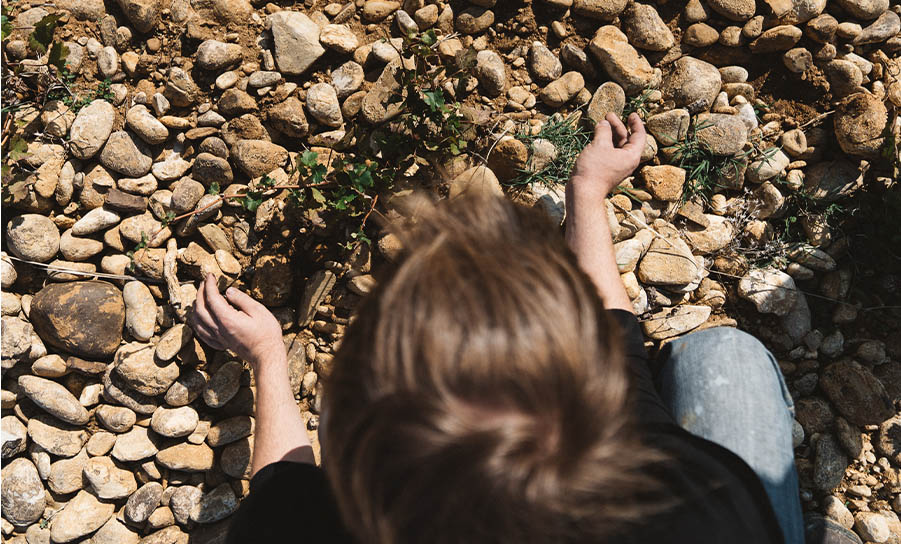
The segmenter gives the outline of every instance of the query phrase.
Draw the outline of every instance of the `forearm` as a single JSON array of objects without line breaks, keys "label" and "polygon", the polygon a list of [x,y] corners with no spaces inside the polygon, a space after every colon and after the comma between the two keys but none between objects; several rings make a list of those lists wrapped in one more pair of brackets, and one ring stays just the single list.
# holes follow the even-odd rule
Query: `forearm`
[{"label": "forearm", "polygon": [[632,304],[624,288],[616,262],[612,237],[608,222],[607,211],[602,198],[597,195],[587,198],[574,194],[573,184],[571,182],[567,188],[567,201],[568,205],[566,221],[566,237],[567,243],[576,256],[580,265],[593,282],[606,309],[622,309],[634,313]]},{"label": "forearm", "polygon": [[255,376],[257,389],[255,430],[252,466],[252,473],[256,474],[263,467],[276,461],[290,461],[314,464],[312,449],[300,412],[295,402],[288,376],[286,356],[283,349],[272,353],[271,359],[255,364]]}]

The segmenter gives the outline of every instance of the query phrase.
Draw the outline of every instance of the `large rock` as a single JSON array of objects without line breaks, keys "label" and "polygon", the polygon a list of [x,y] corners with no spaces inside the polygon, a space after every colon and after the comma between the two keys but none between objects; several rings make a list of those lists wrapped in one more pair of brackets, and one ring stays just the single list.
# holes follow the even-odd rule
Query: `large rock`
[{"label": "large rock", "polygon": [[[303,104],[296,97],[289,97],[288,99],[270,108],[268,112],[269,118],[269,123],[276,129],[289,137],[298,138],[306,136],[309,131],[309,125],[304,112]],[[333,82],[342,77],[341,75],[336,75],[334,71],[332,76]],[[360,68],[360,75],[362,81],[362,68]],[[340,90],[337,95],[341,98]],[[345,65],[352,63],[351,61]]]},{"label": "large rock", "polygon": [[775,314],[781,316],[787,315],[797,303],[798,298],[802,296],[796,287],[793,278],[787,274],[777,269],[754,269],[739,281],[738,290],[739,296],[753,303],[758,312]]},{"label": "large rock", "polygon": [[274,56],[279,69],[283,74],[291,76],[301,75],[320,57],[324,54],[325,50],[320,43],[320,27],[308,17],[302,13],[290,11],[282,11],[269,15],[268,20],[274,43]]},{"label": "large rock", "polygon": [[497,178],[492,170],[483,165],[478,165],[463,172],[453,179],[449,184],[449,197],[454,198],[461,195],[466,194],[470,195],[475,194],[484,195],[503,196],[503,190]]},{"label": "large rock", "polygon": [[52,518],[50,540],[55,543],[67,543],[94,532],[105,524],[112,516],[115,510],[115,504],[101,502],[93,495],[86,491],[80,491],[67,505]]},{"label": "large rock", "polygon": [[830,434],[823,434],[817,442],[815,449],[813,481],[815,487],[820,491],[828,492],[840,483],[848,466],[848,460],[834,437]]},{"label": "large rock", "polygon": [[141,487],[133,494],[129,498],[124,509],[126,519],[131,522],[137,524],[143,523],[153,512],[159,505],[164,490],[162,485],[157,482],[148,482]]},{"label": "large rock", "polygon": [[203,524],[213,523],[227,517],[236,511],[239,505],[238,500],[233,491],[230,484],[224,483],[218,486],[208,493],[204,493],[199,502],[195,505],[190,514],[190,520]]},{"label": "large rock", "polygon": [[118,467],[110,457],[104,456],[91,458],[86,464],[83,470],[84,476],[95,495],[102,499],[116,500],[126,498],[137,490],[137,483],[132,472]]},{"label": "large rock", "polygon": [[662,340],[686,333],[696,328],[706,321],[712,310],[709,306],[697,305],[680,305],[651,315],[648,319],[642,322],[643,331],[649,337],[655,340]]},{"label": "large rock", "polygon": [[605,119],[607,113],[612,113],[618,117],[622,116],[625,105],[626,98],[623,89],[618,84],[608,81],[599,86],[593,95],[588,107],[586,115],[591,122],[595,124]]},{"label": "large rock", "polygon": [[627,0],[574,0],[572,4],[573,11],[578,15],[582,15],[587,17],[604,21],[611,21],[619,15],[626,8]]},{"label": "large rock", "polygon": [[36,467],[30,460],[20,456],[2,468],[2,478],[0,478],[0,497],[2,504],[2,517],[17,527],[25,527],[35,522],[42,516],[46,502],[44,489]]},{"label": "large rock", "polygon": [[864,28],[860,34],[854,40],[854,44],[867,44],[880,43],[889,39],[901,32],[901,17],[893,11],[887,11],[881,15],[871,24]]},{"label": "large rock", "polygon": [[168,130],[149,110],[145,105],[137,104],[129,109],[126,115],[126,122],[129,128],[145,142],[151,145],[157,145],[165,142],[169,134]]},{"label": "large rock", "polygon": [[161,4],[163,3],[158,0],[117,0],[118,5],[138,32],[145,34],[152,32],[156,28],[160,21],[161,15]]},{"label": "large rock", "polygon": [[153,396],[165,393],[179,376],[179,369],[176,362],[158,363],[154,358],[155,351],[153,345],[139,342],[133,342],[124,345],[117,351],[115,356],[116,372],[126,383],[129,387],[144,395]]},{"label": "large rock", "polygon": [[89,459],[87,451],[83,450],[74,457],[67,459],[62,459],[52,463],[48,480],[48,486],[54,493],[63,494],[69,494],[80,490],[84,487],[83,476],[83,469]]},{"label": "large rock", "polygon": [[540,91],[539,96],[542,102],[552,107],[560,107],[575,97],[584,87],[584,78],[579,72],[571,71],[566,73],[560,78],[550,83]]},{"label": "large rock", "polygon": [[723,156],[732,156],[743,150],[748,138],[748,131],[746,125],[739,116],[727,114],[711,113],[697,115],[696,124],[696,132],[699,143],[703,145],[713,154]]},{"label": "large rock", "polygon": [[683,286],[689,284],[697,279],[700,269],[686,243],[678,238],[655,238],[647,252],[639,264],[637,276],[642,283],[654,285],[669,286]]},{"label": "large rock", "polygon": [[731,222],[723,217],[711,214],[704,214],[709,222],[708,227],[701,227],[693,225],[689,225],[684,233],[690,244],[699,254],[709,254],[714,253],[728,246],[732,241],[735,236],[736,231]]},{"label": "large rock", "polygon": [[198,412],[189,406],[185,406],[171,409],[160,407],[154,413],[151,420],[151,428],[158,434],[162,436],[176,438],[186,436],[192,433],[197,426],[199,421]]},{"label": "large rock", "polygon": [[752,42],[749,46],[752,52],[758,54],[775,52],[788,50],[795,46],[802,36],[802,31],[798,27],[790,25],[781,25],[769,29],[764,32]]},{"label": "large rock", "polygon": [[13,217],[7,225],[7,247],[16,256],[23,259],[42,263],[46,263],[52,260],[59,250],[60,242],[60,232],[52,220],[45,216],[37,214],[24,214]]},{"label": "large rock", "polygon": [[28,434],[32,441],[51,454],[61,457],[73,457],[81,450],[88,438],[88,434],[85,430],[67,425],[48,415],[43,414],[31,418],[28,423]]},{"label": "large rock", "polygon": [[883,101],[865,92],[860,92],[849,97],[838,105],[834,118],[835,135],[842,150],[849,155],[871,158],[875,158],[879,156],[884,146],[885,140],[884,136],[888,119],[887,110]]},{"label": "large rock", "polygon": [[880,424],[894,414],[893,404],[882,383],[867,368],[852,360],[843,360],[829,365],[820,376],[819,385],[842,415],[851,423],[860,426]]},{"label": "large rock", "polygon": [[111,134],[116,115],[115,109],[110,103],[98,98],[79,111],[70,129],[69,149],[76,158],[84,160],[94,157],[104,145]]},{"label": "large rock", "polygon": [[876,447],[878,452],[892,460],[896,464],[901,464],[901,415],[897,415],[883,422],[880,426]]},{"label": "large rock", "polygon": [[686,179],[686,171],[676,166],[666,165],[659,166],[645,166],[639,172],[639,176],[647,188],[656,199],[666,201],[677,201],[682,198],[683,190]]},{"label": "large rock", "polygon": [[89,419],[89,414],[69,390],[57,382],[35,376],[23,375],[18,380],[20,391],[30,398],[34,403],[52,415],[67,423],[75,425],[85,425]]},{"label": "large rock", "polygon": [[122,339],[122,332],[125,319],[125,306],[120,291],[110,283],[99,281],[81,281],[61,284],[50,284],[36,294],[31,303],[31,321],[42,340],[54,347],[89,359],[96,358],[107,359],[115,353]]},{"label": "large rock", "polygon": [[708,0],[709,6],[716,12],[730,20],[735,21],[746,21],[755,15],[756,9],[756,4],[755,0]]},{"label": "large rock", "polygon": [[888,10],[890,2],[889,0],[838,0],[837,3],[854,17],[865,20],[871,20],[879,16]]},{"label": "large rock", "polygon": [[505,64],[503,60],[496,52],[486,49],[478,53],[476,57],[475,74],[482,88],[485,95],[491,97],[499,96],[505,90],[507,83]]},{"label": "large rock", "polygon": [[196,55],[198,67],[204,70],[213,71],[220,71],[225,68],[242,61],[243,52],[242,47],[238,44],[221,42],[216,40],[204,40],[197,49]]},{"label": "large rock", "polygon": [[599,61],[611,79],[622,86],[627,95],[635,94],[649,87],[656,86],[660,81],[659,73],[653,69],[647,60],[642,56],[629,44],[627,36],[614,26],[608,25],[600,28],[589,44],[589,48]]},{"label": "large rock", "polygon": [[0,443],[2,443],[2,458],[6,459],[14,457],[25,450],[27,443],[27,429],[15,415],[8,415],[0,418]]},{"label": "large rock", "polygon": [[720,90],[722,79],[719,70],[710,63],[691,57],[685,56],[673,63],[672,68],[663,79],[662,89],[665,99],[673,101],[677,107],[687,107],[691,110],[706,110],[711,106]]},{"label": "large rock", "polygon": [[821,14],[824,10],[828,0],[791,0],[790,7],[785,13],[779,15],[778,22],[782,24],[794,25],[808,22]]},{"label": "large rock", "polygon": [[827,203],[832,202],[850,194],[862,185],[863,175],[855,164],[841,159],[840,160],[819,162],[809,168],[804,179],[804,187],[806,195],[813,199]]},{"label": "large rock", "polygon": [[[665,51],[674,46],[675,42],[673,34],[663,21],[654,6],[634,2],[628,6],[622,16],[623,30],[632,45],[639,48],[654,51]],[[753,0],[750,1],[753,6]]]},{"label": "large rock", "polygon": [[343,120],[341,109],[336,90],[333,86],[327,83],[317,83],[310,87],[307,93],[307,100],[306,107],[311,116],[323,125],[334,128],[342,126]]},{"label": "large rock", "polygon": [[159,451],[147,428],[136,426],[128,432],[118,436],[115,443],[111,454],[113,458],[125,462],[138,461],[156,455]]},{"label": "large rock", "polygon": [[100,161],[103,166],[131,178],[138,178],[150,172],[153,162],[151,152],[143,142],[128,131],[118,131],[110,135],[100,155]]},{"label": "large rock", "polygon": [[156,461],[162,466],[168,469],[189,472],[204,472],[209,470],[213,467],[214,461],[214,455],[213,450],[204,444],[197,445],[186,443],[181,443],[167,448],[160,451],[156,454]]},{"label": "large rock", "polygon": [[232,150],[233,159],[239,168],[250,178],[255,178],[267,174],[282,165],[288,158],[287,151],[281,146],[262,140],[238,140]]}]

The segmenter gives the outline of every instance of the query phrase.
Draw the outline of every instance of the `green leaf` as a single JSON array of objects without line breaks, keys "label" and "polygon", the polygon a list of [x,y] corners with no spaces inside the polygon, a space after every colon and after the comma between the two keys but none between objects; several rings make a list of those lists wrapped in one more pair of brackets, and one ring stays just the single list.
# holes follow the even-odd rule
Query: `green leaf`
[{"label": "green leaf", "polygon": [[443,91],[439,90],[435,90],[431,91],[424,91],[423,93],[424,101],[433,112],[438,111],[445,105],[445,101]]},{"label": "green leaf", "polygon": [[[2,14],[2,40],[6,40],[12,32],[13,28],[12,22],[9,19],[6,14]],[[4,6],[4,10],[6,9]]]},{"label": "green leaf", "polygon": [[213,195],[218,195],[220,192],[220,186],[218,182],[214,181],[213,182],[212,181],[208,190],[208,194]]},{"label": "green leaf", "polygon": [[247,211],[251,212],[255,212],[259,206],[262,202],[262,198],[260,197],[255,198],[249,194],[241,201],[242,205]]},{"label": "green leaf", "polygon": [[311,193],[314,200],[319,203],[323,204],[327,201],[326,200],[324,196],[320,190],[314,187],[311,188]]},{"label": "green leaf", "polygon": [[28,39],[28,44],[31,49],[41,54],[45,53],[53,40],[53,35],[59,19],[59,15],[54,14],[44,16],[35,26]]},{"label": "green leaf", "polygon": [[341,197],[335,201],[334,205],[335,209],[342,211],[347,209],[349,203],[357,198],[357,194],[351,193]]},{"label": "green leaf", "polygon": [[27,152],[28,144],[21,136],[17,135],[12,137],[9,144],[8,153],[8,160],[15,162],[23,158],[29,154]]},{"label": "green leaf", "polygon": [[423,44],[430,47],[437,42],[437,36],[434,30],[430,29],[421,35],[421,40]]},{"label": "green leaf", "polygon": [[300,156],[300,164],[308,168],[312,168],[318,165],[318,153],[312,151],[306,150]]},{"label": "green leaf", "polygon": [[61,71],[65,68],[65,61],[69,53],[69,49],[61,42],[53,42],[49,55],[49,64],[54,66]]},{"label": "green leaf", "polygon": [[265,175],[260,179],[259,184],[262,187],[271,187],[275,185],[275,180],[267,175]]}]

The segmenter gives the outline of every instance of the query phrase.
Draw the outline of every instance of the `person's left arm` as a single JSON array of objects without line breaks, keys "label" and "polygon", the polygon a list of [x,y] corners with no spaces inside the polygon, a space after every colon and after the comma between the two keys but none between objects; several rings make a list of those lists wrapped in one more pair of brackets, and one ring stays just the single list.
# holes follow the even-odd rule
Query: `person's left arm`
[{"label": "person's left arm", "polygon": [[190,322],[197,336],[213,349],[230,349],[252,365],[257,389],[252,475],[270,463],[288,461],[315,464],[311,445],[291,388],[288,376],[288,363],[279,323],[268,309],[248,295],[234,288],[227,289],[225,298],[220,294],[211,274],[199,288]]}]

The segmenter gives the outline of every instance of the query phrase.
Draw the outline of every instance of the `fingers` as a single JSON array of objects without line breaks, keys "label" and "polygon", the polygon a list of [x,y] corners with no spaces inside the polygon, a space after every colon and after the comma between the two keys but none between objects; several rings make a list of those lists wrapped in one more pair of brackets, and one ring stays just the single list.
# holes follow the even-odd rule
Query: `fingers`
[{"label": "fingers", "polygon": [[632,113],[628,119],[629,126],[631,133],[626,144],[622,148],[641,154],[646,146],[647,137],[644,125],[638,114]]},{"label": "fingers", "polygon": [[604,119],[602,121],[598,122],[595,127],[593,143],[598,143],[603,146],[612,146],[612,131],[610,123]]},{"label": "fingers", "polygon": [[612,130],[612,140],[615,147],[622,147],[627,143],[629,135],[628,131],[618,116],[612,113],[608,113],[606,116],[606,120],[610,123]]},{"label": "fingers", "polygon": [[205,302],[205,282],[201,282],[197,294],[194,306],[194,311],[192,315],[195,324],[199,323],[203,325],[207,328],[215,327],[215,323],[207,310]]},{"label": "fingers", "polygon": [[226,295],[228,302],[232,304],[251,317],[261,315],[261,311],[269,312],[264,306],[252,298],[252,297],[236,288],[231,287],[226,290]]},{"label": "fingers", "polygon": [[193,313],[188,319],[188,323],[194,331],[196,336],[203,342],[214,349],[221,350],[225,349],[224,345],[219,340],[219,334],[210,329],[207,325],[202,324]]},{"label": "fingers", "polygon": [[203,284],[203,304],[208,308],[209,314],[215,321],[220,323],[226,320],[233,318],[237,312],[225,299],[219,292],[214,278],[212,274],[208,274]]}]

